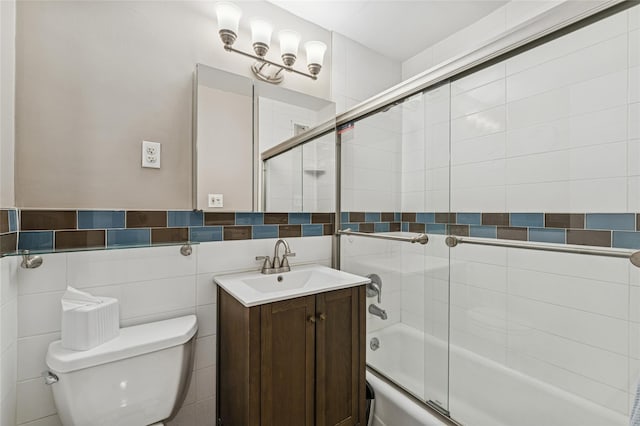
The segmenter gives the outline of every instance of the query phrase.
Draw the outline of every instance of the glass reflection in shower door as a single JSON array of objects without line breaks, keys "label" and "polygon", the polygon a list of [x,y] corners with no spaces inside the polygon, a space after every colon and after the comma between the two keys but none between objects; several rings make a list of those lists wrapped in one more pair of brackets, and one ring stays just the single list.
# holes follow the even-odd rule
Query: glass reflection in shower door
[{"label": "glass reflection in shower door", "polygon": [[449,116],[448,87],[442,86],[431,93],[416,95],[355,123],[352,128],[341,132],[342,171],[341,195],[343,229],[348,227],[355,231],[385,233],[404,236],[414,236],[418,233],[427,232],[431,241],[426,245],[349,236],[341,236],[341,266],[343,270],[363,275],[377,274],[381,282],[381,302],[373,292],[366,302],[367,308],[374,306],[384,309],[386,317],[367,312],[367,365],[422,401],[432,401],[446,410],[448,406],[448,254],[443,241],[445,224],[435,224],[435,211],[448,211],[448,120]]}]

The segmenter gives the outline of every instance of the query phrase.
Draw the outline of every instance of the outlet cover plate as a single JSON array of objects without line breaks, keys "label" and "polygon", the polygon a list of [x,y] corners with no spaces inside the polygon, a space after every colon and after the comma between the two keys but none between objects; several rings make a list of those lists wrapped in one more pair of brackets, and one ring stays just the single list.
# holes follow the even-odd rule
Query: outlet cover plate
[{"label": "outlet cover plate", "polygon": [[160,168],[161,152],[161,144],[156,142],[146,141],[142,141],[142,168]]},{"label": "outlet cover plate", "polygon": [[223,200],[223,194],[208,194],[208,207],[216,208],[220,208],[224,207]]}]

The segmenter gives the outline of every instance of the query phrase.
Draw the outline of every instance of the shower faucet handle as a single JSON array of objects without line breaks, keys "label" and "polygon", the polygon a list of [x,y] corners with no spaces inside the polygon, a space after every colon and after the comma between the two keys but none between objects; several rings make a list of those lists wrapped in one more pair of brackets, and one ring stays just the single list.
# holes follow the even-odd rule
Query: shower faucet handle
[{"label": "shower faucet handle", "polygon": [[372,296],[377,296],[377,302],[381,304],[381,289],[379,285],[376,283],[372,282],[368,284],[367,285],[367,290],[369,294],[373,293]]},{"label": "shower faucet handle", "polygon": [[366,276],[372,281],[366,285],[366,293],[367,297],[377,297],[377,302],[381,304],[382,281],[379,275],[375,274],[370,274]]}]

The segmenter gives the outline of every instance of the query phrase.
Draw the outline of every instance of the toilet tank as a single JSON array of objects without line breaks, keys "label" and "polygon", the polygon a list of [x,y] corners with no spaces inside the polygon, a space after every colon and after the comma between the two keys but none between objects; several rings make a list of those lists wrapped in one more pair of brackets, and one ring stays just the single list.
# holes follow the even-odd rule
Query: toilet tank
[{"label": "toilet tank", "polygon": [[61,341],[51,342],[46,359],[48,369],[59,379],[51,386],[60,419],[64,425],[101,426],[137,426],[148,425],[171,418],[182,403],[191,374],[193,358],[193,339],[197,330],[197,322],[193,315],[120,329],[119,337],[88,351],[75,351],[62,348]]}]

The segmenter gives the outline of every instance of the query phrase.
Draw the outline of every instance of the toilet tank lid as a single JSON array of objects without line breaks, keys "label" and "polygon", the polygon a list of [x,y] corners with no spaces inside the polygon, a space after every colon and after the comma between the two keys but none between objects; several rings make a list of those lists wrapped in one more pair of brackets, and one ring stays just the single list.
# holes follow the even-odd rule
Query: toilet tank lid
[{"label": "toilet tank lid", "polygon": [[157,351],[186,343],[194,336],[197,330],[197,322],[195,314],[177,318],[122,328],[118,337],[89,350],[83,351],[76,351],[63,348],[60,340],[52,342],[49,346],[46,358],[47,365],[53,372],[66,373]]}]

